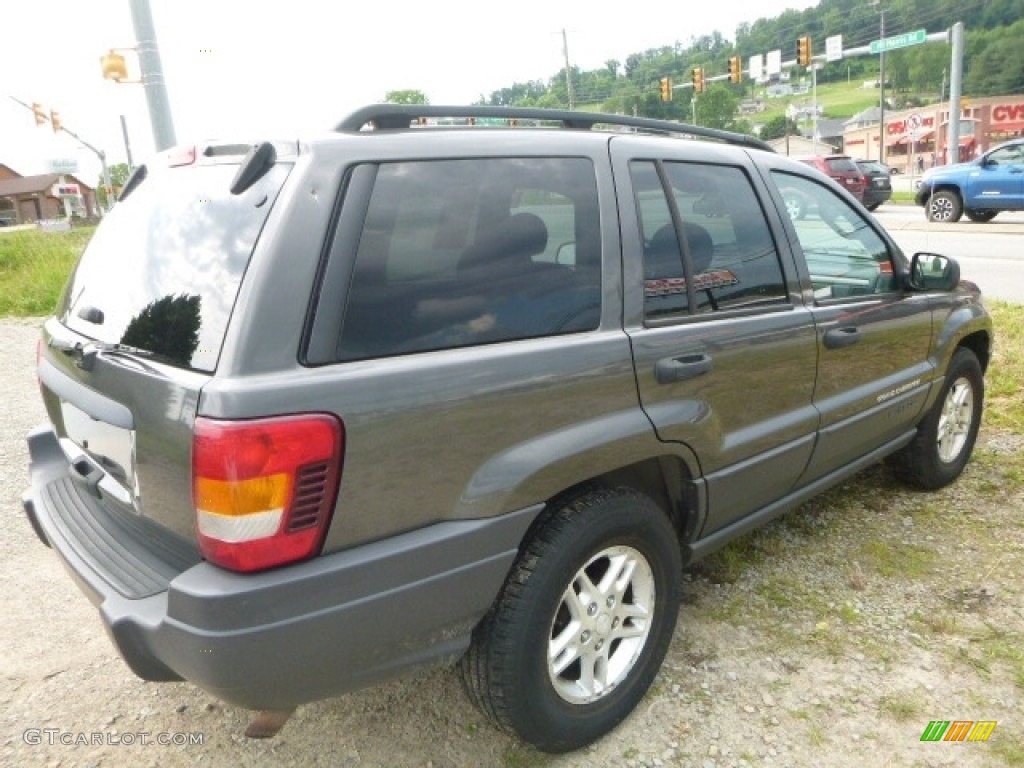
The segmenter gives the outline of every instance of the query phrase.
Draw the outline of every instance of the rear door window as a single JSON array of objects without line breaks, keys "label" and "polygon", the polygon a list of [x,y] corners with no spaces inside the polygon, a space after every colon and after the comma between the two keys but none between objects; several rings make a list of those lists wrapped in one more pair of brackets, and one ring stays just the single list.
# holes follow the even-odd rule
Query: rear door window
[{"label": "rear door window", "polygon": [[597,328],[600,312],[600,254],[596,176],[591,161],[583,158],[483,158],[479,159],[385,163],[378,167],[357,251],[337,353],[339,360],[354,360],[585,331]]},{"label": "rear door window", "polygon": [[290,167],[279,162],[240,196],[228,191],[238,164],[197,165],[181,168],[149,169],[143,181],[105,217],[86,249],[66,289],[57,313],[65,325],[97,342],[124,345],[143,350],[172,365],[210,372],[215,369],[231,311],[253,248]]},{"label": "rear door window", "polygon": [[[644,303],[646,319],[653,320],[688,314],[709,314],[736,309],[789,303],[785,279],[774,240],[748,177],[741,168],[697,163],[664,162],[664,185],[654,161],[634,161],[629,167],[635,191],[644,249]],[[686,239],[685,256],[671,211],[675,207]],[[689,297],[688,282],[693,284],[692,303]]]}]

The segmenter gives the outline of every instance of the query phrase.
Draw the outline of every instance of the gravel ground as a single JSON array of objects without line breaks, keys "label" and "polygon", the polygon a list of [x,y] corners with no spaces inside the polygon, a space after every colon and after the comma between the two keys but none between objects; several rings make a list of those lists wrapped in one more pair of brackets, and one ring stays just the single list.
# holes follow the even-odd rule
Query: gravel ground
[{"label": "gravel ground", "polygon": [[[654,688],[631,717],[613,733],[587,750],[556,757],[539,754],[491,728],[466,701],[454,673],[441,670],[299,709],[275,740],[256,741],[241,736],[250,714],[224,705],[189,684],[147,684],[135,678],[112,649],[94,608],[67,577],[54,555],[37,541],[21,510],[20,495],[26,483],[25,433],[44,418],[32,372],[37,322],[0,321],[0,350],[6,392],[0,404],[0,469],[3,491],[0,578],[5,618],[0,625],[0,766],[432,766],[515,767],[688,766],[719,768],[743,766],[956,766],[981,767],[1023,765],[1024,620],[1020,576],[1023,559],[1021,435],[983,431],[976,458],[958,484],[934,495],[907,492],[880,466],[737,543],[687,573],[676,636]],[[997,720],[997,726],[986,743],[922,743],[919,739],[930,720]]]}]

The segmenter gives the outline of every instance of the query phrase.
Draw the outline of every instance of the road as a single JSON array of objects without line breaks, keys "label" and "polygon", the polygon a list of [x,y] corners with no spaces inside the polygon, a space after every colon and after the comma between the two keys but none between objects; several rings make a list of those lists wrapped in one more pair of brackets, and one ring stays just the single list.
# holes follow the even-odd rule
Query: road
[{"label": "road", "polygon": [[876,217],[908,256],[918,251],[936,252],[956,258],[960,264],[962,277],[978,284],[986,297],[1024,304],[1024,213],[1000,213],[996,219],[986,224],[975,223],[965,219],[955,224],[929,223],[925,218],[923,209],[915,205],[897,204],[885,204],[874,213]]}]

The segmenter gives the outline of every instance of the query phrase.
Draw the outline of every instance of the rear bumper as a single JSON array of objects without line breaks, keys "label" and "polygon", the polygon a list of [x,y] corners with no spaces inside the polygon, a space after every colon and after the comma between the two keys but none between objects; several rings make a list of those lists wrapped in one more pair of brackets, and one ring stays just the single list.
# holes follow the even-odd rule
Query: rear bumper
[{"label": "rear bumper", "polygon": [[[135,673],[146,680],[188,680],[231,704],[256,709],[282,709],[371,685],[423,666],[456,660],[468,646],[472,629],[493,602],[516,555],[521,538],[541,507],[535,506],[496,519],[446,522],[291,566],[257,574],[235,574],[198,560],[179,571],[168,571],[160,552],[133,552],[135,565],[154,581],[164,577],[167,587],[136,597],[113,577],[103,551],[90,544],[87,526],[106,526],[95,501],[69,498],[75,494],[88,495],[88,489],[70,478],[68,464],[51,429],[37,429],[29,436],[31,485],[22,498],[24,509],[39,538],[52,547],[76,582],[95,604],[116,647]],[[74,506],[80,524],[68,525],[67,506]]]},{"label": "rear bumper", "polygon": [[884,203],[891,199],[892,195],[892,188],[883,188],[867,187],[863,196],[862,201],[865,206],[880,204]]}]

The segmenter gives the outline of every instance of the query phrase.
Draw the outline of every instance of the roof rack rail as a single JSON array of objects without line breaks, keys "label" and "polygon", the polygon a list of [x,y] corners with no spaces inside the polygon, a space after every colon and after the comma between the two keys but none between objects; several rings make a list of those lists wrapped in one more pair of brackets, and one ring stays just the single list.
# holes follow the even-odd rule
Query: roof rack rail
[{"label": "roof rack rail", "polygon": [[355,111],[338,123],[334,130],[346,132],[357,132],[371,123],[376,130],[396,130],[407,129],[427,118],[483,118],[515,120],[533,120],[559,124],[565,129],[590,130],[599,125],[621,126],[655,132],[696,136],[773,152],[773,148],[762,140],[743,134],[689,124],[650,118],[634,117],[605,113],[547,109],[526,107],[410,105],[384,103],[365,106]]}]

